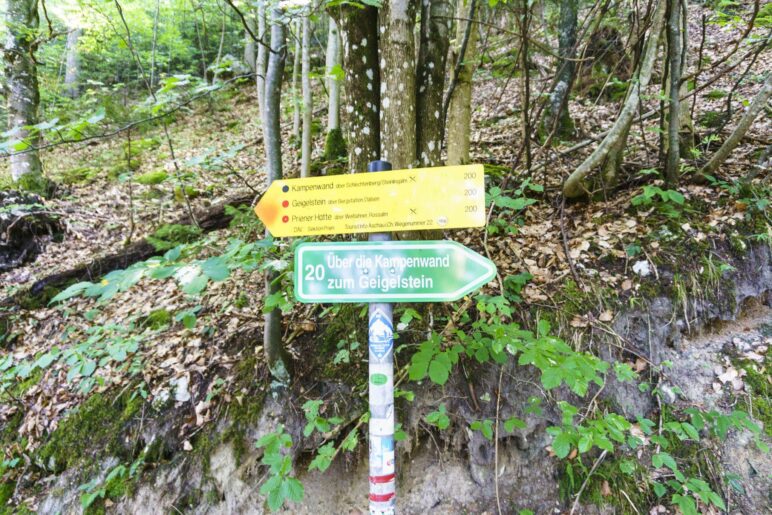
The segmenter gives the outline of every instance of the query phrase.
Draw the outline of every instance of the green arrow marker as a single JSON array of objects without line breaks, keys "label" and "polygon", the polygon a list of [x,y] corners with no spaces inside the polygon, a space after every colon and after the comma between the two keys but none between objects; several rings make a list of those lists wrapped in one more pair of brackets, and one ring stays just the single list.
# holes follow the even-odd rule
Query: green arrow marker
[{"label": "green arrow marker", "polygon": [[298,301],[308,303],[397,302],[444,302],[456,300],[486,284],[495,276],[496,268],[493,262],[458,243],[451,241],[388,242],[304,243],[297,246],[295,254],[295,296]]}]

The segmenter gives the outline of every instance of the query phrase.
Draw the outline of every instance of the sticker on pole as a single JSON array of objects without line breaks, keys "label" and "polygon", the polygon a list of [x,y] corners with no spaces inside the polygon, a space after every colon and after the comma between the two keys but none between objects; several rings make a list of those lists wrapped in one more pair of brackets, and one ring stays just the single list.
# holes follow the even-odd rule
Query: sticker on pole
[{"label": "sticker on pole", "polygon": [[370,318],[369,325],[369,349],[380,361],[391,351],[393,344],[393,327],[390,319],[381,310],[376,310]]},{"label": "sticker on pole", "polygon": [[295,297],[298,301],[308,303],[382,302],[448,302],[456,300],[481,287],[495,277],[496,268],[493,262],[460,244],[452,241],[431,241],[393,242],[302,243],[296,248],[294,273]]}]

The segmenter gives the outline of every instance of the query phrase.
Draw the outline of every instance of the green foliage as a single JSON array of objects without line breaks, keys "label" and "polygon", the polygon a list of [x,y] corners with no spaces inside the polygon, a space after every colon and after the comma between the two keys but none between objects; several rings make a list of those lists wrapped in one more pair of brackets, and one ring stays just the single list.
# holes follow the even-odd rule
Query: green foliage
[{"label": "green foliage", "polygon": [[168,310],[162,308],[151,311],[143,323],[152,329],[157,330],[167,326],[171,323],[172,319],[172,315]]},{"label": "green foliage", "polygon": [[320,400],[308,400],[302,407],[304,411],[307,423],[304,428],[303,434],[306,437],[310,436],[315,430],[323,434],[328,433],[332,428],[332,427],[341,423],[343,419],[336,417],[326,418],[320,415],[320,409],[324,401]]},{"label": "green foliage", "polygon": [[444,403],[441,403],[437,411],[432,412],[428,414],[424,417],[426,422],[442,430],[446,429],[450,425],[450,420],[447,414],[446,408]]},{"label": "green foliage", "polygon": [[681,216],[681,208],[684,204],[685,200],[684,196],[679,192],[675,190],[669,189],[664,190],[657,186],[647,185],[643,186],[642,193],[636,196],[631,200],[631,204],[637,207],[641,206],[648,207],[652,205],[656,206],[660,213],[671,218],[677,218]]},{"label": "green foliage", "polygon": [[491,218],[487,231],[491,234],[503,233],[508,234],[516,234],[524,222],[520,214],[527,207],[537,202],[536,200],[526,196],[526,191],[537,192],[543,192],[542,186],[531,183],[530,179],[526,179],[516,188],[504,191],[498,187],[492,187],[486,194],[486,206],[492,206],[496,216]]},{"label": "green foliage", "polygon": [[280,425],[277,430],[262,437],[255,444],[257,448],[262,448],[264,452],[261,463],[269,467],[268,479],[264,482],[259,492],[267,498],[267,503],[271,511],[278,511],[287,500],[295,502],[302,502],[304,495],[304,488],[301,482],[292,476],[292,459],[286,452],[292,445],[292,438],[284,432],[284,427]]},{"label": "green foliage", "polygon": [[487,440],[492,441],[494,436],[493,421],[489,419],[478,421],[474,421],[469,427],[474,431],[479,431]]},{"label": "green foliage", "polygon": [[66,171],[61,174],[61,182],[68,185],[87,183],[91,182],[99,175],[99,170],[93,167],[85,166],[77,167]]},{"label": "green foliage", "polygon": [[409,368],[409,378],[414,381],[419,381],[423,379],[428,375],[431,381],[442,386],[447,382],[452,366],[458,362],[458,356],[463,350],[460,345],[456,345],[447,350],[441,350],[441,336],[437,334],[433,333],[428,340],[419,345],[419,350],[412,356]]},{"label": "green foliage", "polygon": [[16,185],[21,191],[25,191],[37,194],[43,197],[48,198],[52,196],[55,191],[56,185],[44,176],[41,174],[31,173],[27,173],[20,176]]}]

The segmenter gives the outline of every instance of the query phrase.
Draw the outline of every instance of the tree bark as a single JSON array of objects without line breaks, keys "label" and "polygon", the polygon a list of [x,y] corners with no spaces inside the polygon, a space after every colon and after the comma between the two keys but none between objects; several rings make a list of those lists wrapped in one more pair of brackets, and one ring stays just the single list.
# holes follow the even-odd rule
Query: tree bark
[{"label": "tree bark", "polygon": [[679,145],[680,113],[680,102],[679,93],[680,89],[682,50],[681,43],[680,0],[669,0],[668,35],[669,87],[669,100],[667,136],[668,142],[665,171],[665,179],[670,187],[677,185],[679,176],[680,150]]},{"label": "tree bark", "polygon": [[[282,78],[286,56],[285,30],[282,10],[275,6],[272,12],[270,45],[271,49],[265,81],[265,94],[264,137],[266,153],[267,187],[274,181],[282,179],[282,161],[280,119],[280,105]],[[282,343],[281,312],[276,308],[265,314],[264,345],[268,366],[274,378],[281,383],[288,384],[290,378],[288,357]],[[265,281],[266,297],[278,292],[280,287],[277,272],[268,269]],[[266,237],[271,235],[266,229]]]},{"label": "tree bark", "polygon": [[366,172],[368,162],[380,159],[380,126],[379,109],[380,73],[378,65],[378,11],[374,7],[368,6],[360,8],[349,5],[341,5],[330,9],[330,13],[335,19],[339,28],[343,47],[344,89],[344,98],[345,108],[342,113],[342,122],[348,146],[348,165],[350,173]]},{"label": "tree bark", "polygon": [[452,15],[452,9],[449,0],[423,0],[422,5],[419,58],[416,74],[418,78],[416,97],[416,153],[422,166],[435,166],[440,164],[442,141],[442,124],[443,96],[445,84],[446,66],[449,43],[450,22]]},{"label": "tree bark", "polygon": [[701,169],[701,173],[706,174],[712,174],[725,160],[732,151],[740,142],[760,112],[764,109],[772,94],[772,72],[768,72],[762,89],[758,92],[745,112],[734,130],[706,165]]},{"label": "tree bark", "polygon": [[[7,32],[3,49],[7,87],[8,128],[16,131],[13,137],[20,142],[19,150],[24,146],[37,146],[39,142],[39,135],[22,127],[38,124],[39,92],[36,65],[33,57],[37,47],[36,39],[39,22],[36,0],[7,0],[6,5],[5,23]],[[40,190],[43,182],[41,164],[37,150],[24,153],[12,153],[10,160],[10,169],[13,180],[26,189]]]},{"label": "tree bark", "polygon": [[151,88],[155,88],[156,80],[156,67],[157,43],[158,25],[160,9],[160,0],[156,0],[156,4],[154,14],[151,53],[150,76],[149,83]]},{"label": "tree bark", "polygon": [[[451,51],[451,62],[456,62],[460,57],[461,61],[456,68],[458,72],[456,76],[451,78],[451,84],[455,84],[450,93],[447,122],[447,156],[449,165],[469,163],[470,158],[472,80],[474,71],[473,57],[476,50],[478,27],[476,23],[464,20],[473,20],[475,15],[474,8],[475,4],[474,0],[468,0],[466,6],[463,0],[458,1],[457,12],[456,45]],[[466,39],[466,47],[462,48],[467,30],[469,35]]]},{"label": "tree bark", "polygon": [[572,133],[573,127],[568,108],[568,100],[573,81],[576,66],[574,60],[577,35],[577,20],[578,0],[562,0],[560,4],[559,23],[559,32],[558,36],[560,61],[554,85],[550,93],[548,105],[544,120],[543,129],[545,136],[553,131],[559,136],[563,137],[568,136]]},{"label": "tree bark", "polygon": [[[246,29],[245,32],[244,60],[249,69],[253,72],[257,71],[256,62],[256,51],[255,42]],[[252,12],[254,11],[246,12],[246,22],[249,26],[249,29],[255,34],[257,33],[256,20]]]},{"label": "tree bark", "polygon": [[256,86],[259,112],[261,119],[261,124],[264,132],[267,124],[265,116],[265,92],[266,72],[268,61],[268,52],[266,48],[267,43],[267,25],[265,0],[257,0],[257,36],[259,40],[257,51],[256,68],[255,74],[256,78]]},{"label": "tree bark", "polygon": [[300,84],[301,68],[301,36],[298,32],[298,24],[295,20],[293,24],[295,29],[292,77],[291,89],[293,112],[293,120],[292,131],[293,141],[296,145],[300,141],[301,129],[301,111],[302,107],[301,100]]},{"label": "tree bark", "polygon": [[80,63],[77,45],[82,32],[82,28],[76,28],[68,32],[66,46],[66,63],[64,85],[65,95],[70,98],[77,98],[79,94],[79,81]]},{"label": "tree bark", "polygon": [[657,53],[660,35],[664,22],[667,0],[659,0],[657,4],[643,57],[640,64],[637,76],[633,78],[623,107],[612,128],[607,135],[593,152],[566,180],[563,187],[563,194],[568,198],[580,197],[588,193],[582,181],[591,171],[608,160],[610,165],[607,169],[607,177],[612,179],[624,148],[634,115],[638,108],[641,93],[648,86]]},{"label": "tree bark", "polygon": [[310,75],[311,71],[310,64],[311,28],[310,15],[306,13],[302,19],[302,55],[301,78],[303,98],[302,113],[302,136],[300,177],[309,177],[311,174],[311,154],[312,148],[311,141],[313,104]]},{"label": "tree bark", "polygon": [[380,34],[381,102],[381,158],[390,161],[394,169],[409,168],[416,163],[416,136],[415,41],[413,36],[416,14],[416,0],[387,0],[383,5],[379,13]]}]

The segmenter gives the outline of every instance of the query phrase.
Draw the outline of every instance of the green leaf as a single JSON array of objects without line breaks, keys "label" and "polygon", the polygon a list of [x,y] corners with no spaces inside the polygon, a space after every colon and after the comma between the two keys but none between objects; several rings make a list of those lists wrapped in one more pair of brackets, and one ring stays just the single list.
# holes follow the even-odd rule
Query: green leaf
[{"label": "green leaf", "polygon": [[291,477],[286,479],[288,498],[294,502],[301,502],[304,497],[304,488],[301,482],[293,477]]},{"label": "green leaf", "polygon": [[660,498],[666,493],[667,489],[664,485],[658,482],[654,482],[653,484],[653,488],[655,493],[658,498]]},{"label": "green leaf", "polygon": [[96,361],[89,359],[83,365],[80,372],[82,376],[88,377],[92,375],[96,368]]},{"label": "green leaf", "polygon": [[224,280],[228,278],[231,273],[223,256],[217,256],[206,260],[201,265],[202,272],[212,280],[216,282]]},{"label": "green leaf", "polygon": [[506,431],[510,432],[516,429],[526,429],[526,423],[522,420],[514,416],[504,421],[504,427]]},{"label": "green leaf", "polygon": [[[430,380],[436,384],[443,385],[447,382],[449,375],[449,359],[444,355],[439,355],[430,363],[428,371]],[[441,356],[445,356],[447,360],[440,359]]]},{"label": "green leaf", "polygon": [[81,294],[88,288],[92,287],[94,284],[90,282],[80,282],[70,286],[52,298],[49,304],[53,304],[70,298]]},{"label": "green leaf", "polygon": [[206,287],[208,283],[209,279],[207,276],[201,275],[197,275],[197,276],[185,284],[182,289],[183,292],[190,295],[197,295],[201,293]]},{"label": "green leaf", "polygon": [[566,432],[562,431],[553,439],[552,445],[552,449],[555,453],[558,458],[562,459],[566,457],[569,453],[571,448],[572,440],[571,435]]}]

